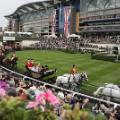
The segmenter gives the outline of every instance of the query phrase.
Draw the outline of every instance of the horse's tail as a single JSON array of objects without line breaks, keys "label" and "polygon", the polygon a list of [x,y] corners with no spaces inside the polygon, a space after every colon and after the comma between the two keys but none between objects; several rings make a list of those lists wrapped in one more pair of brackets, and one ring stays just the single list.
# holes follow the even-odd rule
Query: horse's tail
[{"label": "horse's tail", "polygon": [[99,95],[104,88],[105,87],[100,87],[93,93],[94,95],[95,96]]}]

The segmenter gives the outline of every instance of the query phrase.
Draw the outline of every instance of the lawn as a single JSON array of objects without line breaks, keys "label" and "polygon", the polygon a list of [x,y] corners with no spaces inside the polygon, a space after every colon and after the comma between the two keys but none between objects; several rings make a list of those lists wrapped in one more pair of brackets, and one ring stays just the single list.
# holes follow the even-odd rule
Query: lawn
[{"label": "lawn", "polygon": [[[120,86],[120,63],[115,63],[104,61],[99,60],[95,60],[91,59],[91,58],[90,54],[81,54],[79,53],[75,54],[71,54],[58,51],[49,51],[31,50],[28,50],[24,51],[20,51],[16,52],[17,55],[19,59],[18,62],[18,68],[22,71],[26,70],[25,69],[24,66],[27,59],[30,58],[34,59],[37,63],[41,63],[43,65],[47,64],[50,68],[57,68],[58,72],[56,73],[59,75],[61,75],[65,73],[69,73],[70,70],[73,64],[75,64],[77,67],[78,72],[81,72],[86,71],[88,74],[89,79],[89,83],[94,85],[99,86],[103,85],[105,83],[112,83],[119,84]],[[93,91],[95,88],[91,88],[90,85],[86,84],[82,87],[85,89],[87,88]]]}]

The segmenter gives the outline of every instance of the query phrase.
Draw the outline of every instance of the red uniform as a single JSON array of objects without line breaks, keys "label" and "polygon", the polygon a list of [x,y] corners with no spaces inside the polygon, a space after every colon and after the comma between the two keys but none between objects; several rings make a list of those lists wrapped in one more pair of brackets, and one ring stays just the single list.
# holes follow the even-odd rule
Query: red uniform
[{"label": "red uniform", "polygon": [[27,62],[26,65],[27,68],[33,67],[33,64],[31,62]]}]

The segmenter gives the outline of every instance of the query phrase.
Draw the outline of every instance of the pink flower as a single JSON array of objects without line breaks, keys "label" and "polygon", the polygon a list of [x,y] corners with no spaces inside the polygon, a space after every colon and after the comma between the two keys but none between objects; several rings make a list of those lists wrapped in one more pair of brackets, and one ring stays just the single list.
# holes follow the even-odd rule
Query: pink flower
[{"label": "pink flower", "polygon": [[[37,107],[39,105],[45,106],[47,101],[49,103],[54,106],[55,106],[59,104],[60,104],[60,103],[57,97],[53,94],[51,90],[47,90],[49,91],[42,93],[37,96],[36,95],[35,101],[31,102],[30,101],[26,107],[28,109]],[[42,107],[41,106],[41,108],[42,108]]]},{"label": "pink flower", "polygon": [[53,94],[51,90],[48,90],[46,93],[46,99],[50,104],[54,106],[60,104],[60,103],[57,97]]},{"label": "pink flower", "polygon": [[45,103],[43,100],[43,99],[48,102],[52,105],[54,106],[59,104],[59,101],[57,97],[53,94],[51,90],[48,90],[48,91],[38,95],[37,97],[36,95],[36,101],[41,104],[43,105],[43,101]]},{"label": "pink flower", "polygon": [[34,108],[38,106],[39,103],[32,101],[34,102],[29,102],[27,106],[25,107],[28,109]]},{"label": "pink flower", "polygon": [[36,96],[35,101],[39,103],[40,104],[45,105],[46,104],[45,100],[46,102],[46,93],[41,93],[43,94],[38,94],[40,95]]},{"label": "pink flower", "polygon": [[0,97],[2,97],[6,96],[6,91],[2,88],[0,86]]}]

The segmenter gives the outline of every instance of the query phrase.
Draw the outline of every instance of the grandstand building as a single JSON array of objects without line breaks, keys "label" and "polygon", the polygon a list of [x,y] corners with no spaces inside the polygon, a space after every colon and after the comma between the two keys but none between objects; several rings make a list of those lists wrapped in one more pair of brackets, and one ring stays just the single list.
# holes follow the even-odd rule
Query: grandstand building
[{"label": "grandstand building", "polygon": [[15,10],[15,12],[10,15],[4,16],[8,19],[9,23],[8,28],[9,31],[22,32],[29,32],[38,33],[41,35],[50,35],[52,34],[68,36],[70,34],[75,33],[80,34],[84,36],[98,35],[98,37],[102,36],[111,35],[119,35],[120,33],[120,0],[44,0],[41,2],[34,2],[26,4],[21,6]]},{"label": "grandstand building", "polygon": [[78,0],[44,0],[41,2],[34,2],[26,4],[25,4],[16,9],[15,12],[9,15],[5,16],[8,20],[9,22],[8,29],[9,31],[22,32],[29,32],[38,33],[41,35],[51,35],[49,34],[63,35],[67,36],[69,34],[78,32],[79,20],[79,15],[80,1]]},{"label": "grandstand building", "polygon": [[97,35],[95,34],[104,35],[106,34],[111,35],[119,35],[120,33],[120,0],[80,0],[80,20],[79,29],[79,33],[86,35],[90,35],[92,34]]}]

